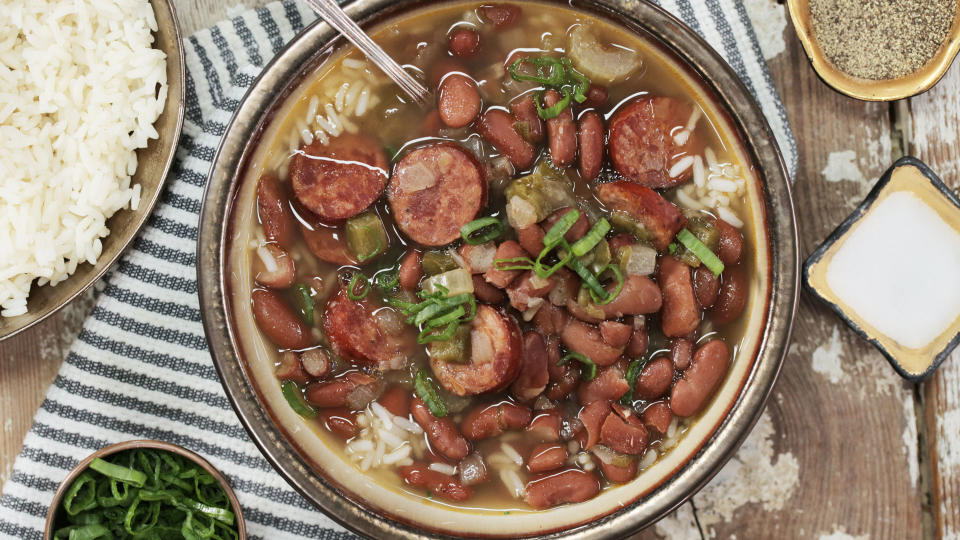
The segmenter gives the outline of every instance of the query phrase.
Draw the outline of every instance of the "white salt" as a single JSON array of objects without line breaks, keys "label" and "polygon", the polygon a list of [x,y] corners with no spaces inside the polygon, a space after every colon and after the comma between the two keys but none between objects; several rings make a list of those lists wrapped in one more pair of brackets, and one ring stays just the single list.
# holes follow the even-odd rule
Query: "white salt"
[{"label": "white salt", "polygon": [[941,218],[939,214],[911,192],[899,191],[881,201],[863,217],[850,233],[829,264],[826,275],[827,283],[841,301],[874,328],[910,350],[923,348],[943,333],[960,315],[960,280],[956,276],[956,269],[960,267],[960,234]]}]

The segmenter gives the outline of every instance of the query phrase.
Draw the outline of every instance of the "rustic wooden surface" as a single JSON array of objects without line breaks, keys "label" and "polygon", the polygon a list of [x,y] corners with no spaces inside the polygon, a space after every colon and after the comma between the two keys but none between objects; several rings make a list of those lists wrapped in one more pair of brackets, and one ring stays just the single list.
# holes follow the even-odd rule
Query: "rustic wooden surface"
[{"label": "rustic wooden surface", "polygon": [[[930,382],[917,388],[898,379],[877,351],[860,340],[831,313],[804,292],[794,329],[793,343],[768,408],[736,458],[702,491],[668,518],[638,536],[644,538],[822,538],[828,539],[954,537],[960,535],[960,362],[956,353]],[[902,152],[901,126],[915,134],[909,149],[934,167],[953,186],[960,185],[960,97],[960,65],[954,67],[942,83],[930,93],[901,105],[869,104],[845,98],[825,87],[809,66],[788,24],[783,34],[787,49],[771,59],[772,71],[800,147],[800,163],[794,195],[801,235],[801,252],[804,257],[857,205],[884,169]],[[89,295],[37,328],[0,345],[0,490],[44,393],[91,306]],[[185,36],[227,16],[227,3],[217,0],[175,0]],[[228,4],[261,5],[265,0],[245,0]]]}]

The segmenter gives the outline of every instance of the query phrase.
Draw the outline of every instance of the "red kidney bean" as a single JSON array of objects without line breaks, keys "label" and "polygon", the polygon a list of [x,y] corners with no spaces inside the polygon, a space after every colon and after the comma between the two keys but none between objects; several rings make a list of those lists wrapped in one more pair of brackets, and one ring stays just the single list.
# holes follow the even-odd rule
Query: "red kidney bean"
[{"label": "red kidney bean", "polygon": [[616,254],[618,250],[624,247],[635,245],[637,242],[633,235],[625,233],[620,233],[608,240],[608,244],[611,254]]},{"label": "red kidney bean", "polygon": [[599,323],[599,327],[602,339],[609,345],[615,347],[619,347],[626,346],[629,342],[633,333],[633,328],[626,324],[613,320]]},{"label": "red kidney bean", "polygon": [[721,276],[720,290],[716,301],[710,310],[711,319],[715,325],[722,326],[735,321],[742,313],[746,306],[749,283],[744,269],[739,266],[733,266],[725,269]]},{"label": "red kidney bean", "polygon": [[526,94],[516,99],[510,103],[511,111],[519,124],[526,124],[526,130],[520,129],[521,133],[526,132],[526,140],[531,143],[539,143],[544,139],[545,133],[543,122],[536,109],[533,94]]},{"label": "red kidney bean", "polygon": [[510,160],[515,167],[520,170],[528,169],[533,163],[536,156],[536,150],[530,143],[523,139],[514,126],[516,119],[510,114],[504,110],[491,108],[482,114],[476,127],[479,134]]},{"label": "red kidney bean", "polygon": [[399,385],[394,385],[387,388],[383,394],[377,401],[392,414],[404,418],[408,418],[411,410],[411,395],[409,390]]},{"label": "red kidney bean", "polygon": [[[564,235],[564,239],[572,244],[586,235],[590,228],[590,224],[585,214],[581,211],[579,217]],[[542,227],[544,231],[548,231],[564,216],[575,209],[571,207],[564,207],[553,211],[542,223]]]},{"label": "red kidney bean", "polygon": [[599,467],[604,477],[609,481],[615,483],[625,483],[633,480],[636,476],[638,468],[637,460],[631,457],[618,455],[614,460],[608,463],[598,457]]},{"label": "red kidney bean", "polygon": [[546,441],[556,441],[560,440],[560,432],[563,416],[558,408],[552,408],[536,412],[526,430]]},{"label": "red kidney bean", "polygon": [[729,366],[729,351],[725,343],[720,340],[712,340],[701,346],[696,352],[691,366],[685,371],[682,378],[674,385],[670,398],[670,408],[675,415],[682,418],[697,414],[706,404],[719,386]]},{"label": "red kidney bean", "polygon": [[531,401],[544,391],[549,381],[549,374],[547,370],[547,354],[546,345],[541,335],[533,331],[528,331],[523,338],[523,362],[519,374],[511,386],[511,393],[518,401],[525,402]]},{"label": "red kidney bean", "polygon": [[[550,153],[551,159],[556,166],[562,168],[569,166],[575,158],[577,150],[577,130],[573,118],[571,106],[567,106],[560,114],[546,121]],[[544,95],[544,104],[548,108],[561,101],[561,96],[556,90],[548,90]]]},{"label": "red kidney bean", "polygon": [[460,502],[468,500],[472,495],[472,490],[468,487],[461,484],[455,477],[432,470],[427,464],[416,464],[400,467],[399,472],[404,481],[411,486],[425,488],[432,493],[451,501]]},{"label": "red kidney bean", "polygon": [[510,300],[511,306],[522,313],[545,303],[543,299],[552,289],[554,282],[552,277],[544,279],[542,284],[541,279],[535,275],[533,271],[526,271],[520,279],[514,281],[512,285],[506,289],[507,294]]},{"label": "red kidney bean", "polygon": [[309,251],[319,259],[339,265],[348,265],[359,264],[350,251],[346,244],[344,235],[341,229],[324,226],[317,226],[311,229],[301,224],[300,230]]},{"label": "red kidney bean", "polygon": [[481,99],[476,83],[466,76],[458,73],[452,73],[444,77],[440,84],[438,91],[438,109],[441,119],[445,125],[454,128],[464,127],[472,123],[479,113],[481,108]]},{"label": "red kidney bean", "polygon": [[588,450],[592,447],[599,441],[602,427],[604,421],[611,411],[610,403],[605,400],[598,400],[587,404],[579,411],[578,418],[582,423],[584,427],[583,434],[584,438],[581,442],[581,446],[584,450]]},{"label": "red kidney bean", "polygon": [[497,436],[508,430],[521,430],[527,427],[531,421],[532,413],[528,407],[508,401],[502,401],[497,403],[486,405],[481,404],[467,411],[461,423],[461,431],[468,440],[475,441]]},{"label": "red kidney bean", "polygon": [[472,276],[474,288],[474,294],[479,301],[491,304],[498,304],[504,301],[506,296],[504,291],[486,282],[481,275],[477,274]]},{"label": "red kidney bean", "polygon": [[317,407],[344,407],[357,405],[350,399],[353,393],[363,386],[380,385],[380,381],[359,371],[350,371],[338,377],[328,381],[311,383],[306,388],[305,397],[308,402]]},{"label": "red kidney bean", "polygon": [[700,322],[700,314],[694,293],[690,272],[690,267],[672,256],[660,256],[658,277],[663,296],[663,308],[661,312],[661,329],[666,337],[679,337],[692,333],[698,326]]},{"label": "red kidney bean", "polygon": [[[267,243],[258,249],[258,253],[253,258],[253,267],[256,284],[276,289],[285,289],[291,286],[297,278],[293,258],[289,256],[287,252],[274,243]],[[265,249],[268,257],[273,260],[276,266],[275,270],[268,270],[267,265],[263,262],[259,249]]]},{"label": "red kidney bean", "polygon": [[608,93],[605,87],[591,83],[586,93],[587,98],[582,105],[583,107],[599,109],[603,108],[607,103],[608,97]]},{"label": "red kidney bean", "polygon": [[624,454],[640,454],[645,450],[648,440],[648,434],[640,419],[630,409],[614,404],[614,412],[606,417],[602,425],[600,433],[600,442],[614,451]]},{"label": "red kidney bean", "polygon": [[561,334],[561,340],[568,349],[588,357],[598,366],[604,367],[613,364],[622,354],[626,344],[619,347],[614,347],[604,342],[597,327],[572,318]]},{"label": "red kidney bean", "polygon": [[648,405],[643,411],[641,415],[641,420],[651,436],[662,437],[667,433],[673,416],[667,401],[658,401]]},{"label": "red kidney bean", "polygon": [[599,175],[603,164],[605,131],[600,115],[594,111],[586,111],[579,120],[577,135],[577,140],[579,148],[579,170],[581,178],[586,181],[591,181]]},{"label": "red kidney bean", "polygon": [[477,485],[486,481],[488,474],[487,468],[481,455],[477,452],[473,452],[459,462],[457,466],[460,482],[465,486]]},{"label": "red kidney bean", "polygon": [[417,250],[409,250],[405,255],[401,261],[398,272],[399,285],[405,290],[414,291],[418,288],[420,280],[423,278],[424,273],[421,264],[421,253]]},{"label": "red kidney bean", "polygon": [[480,35],[474,30],[470,28],[460,28],[453,31],[449,36],[448,48],[451,54],[460,57],[471,57],[479,51],[480,47]]},{"label": "red kidney bean", "polygon": [[626,355],[631,358],[635,358],[643,356],[647,349],[649,342],[649,338],[644,315],[633,316],[633,333],[625,351]]},{"label": "red kidney bean", "polygon": [[328,431],[346,439],[355,436],[357,432],[356,417],[356,413],[345,407],[323,408],[318,413],[320,419]]},{"label": "red kidney bean", "polygon": [[520,7],[512,4],[495,4],[493,5],[483,5],[478,8],[478,12],[482,19],[493,24],[496,28],[501,29],[507,28],[515,24],[522,11]]},{"label": "red kidney bean", "polygon": [[714,221],[719,233],[719,245],[717,255],[725,265],[733,265],[739,262],[741,256],[743,245],[743,238],[740,232],[734,227],[722,219],[716,218]]},{"label": "red kidney bean", "polygon": [[[606,318],[617,318],[627,315],[642,315],[654,313],[660,310],[663,303],[663,297],[660,289],[656,283],[646,276],[628,275],[625,279],[620,294],[607,304],[598,306],[604,313]],[[614,287],[611,283],[607,289],[612,292]]]},{"label": "red kidney bean", "polygon": [[578,362],[567,362],[562,365],[558,365],[561,359],[558,339],[548,337],[546,341],[547,345],[548,358],[547,367],[550,380],[545,394],[549,399],[557,401],[565,399],[576,390],[580,382],[580,370]]},{"label": "red kidney bean", "polygon": [[544,248],[543,239],[545,234],[542,228],[538,224],[534,224],[516,231],[518,242],[531,257],[537,257]]},{"label": "red kidney bean", "polygon": [[296,222],[289,204],[289,198],[275,176],[271,174],[265,174],[259,179],[257,193],[258,215],[266,238],[269,242],[273,242],[285,250],[291,249],[296,241]]},{"label": "red kidney bean", "polygon": [[696,298],[701,308],[706,309],[711,307],[716,301],[718,296],[720,285],[719,279],[703,264],[694,270],[693,275],[693,285]]},{"label": "red kidney bean", "polygon": [[661,356],[648,362],[641,371],[637,379],[635,387],[635,395],[640,398],[648,401],[659,397],[663,395],[669,390],[674,377],[674,368],[673,364],[669,358]]},{"label": "red kidney bean", "polygon": [[274,371],[275,375],[280,382],[289,381],[293,381],[301,385],[305,385],[308,381],[309,377],[304,370],[297,353],[290,351],[286,351],[281,354],[279,361],[275,364]]},{"label": "red kidney bean", "polygon": [[325,349],[315,348],[301,352],[299,356],[300,362],[307,374],[316,379],[324,379],[329,375],[331,368],[331,363],[329,355]]},{"label": "red kidney bean", "polygon": [[670,358],[673,364],[673,368],[678,371],[683,371],[688,368],[693,357],[694,349],[694,345],[691,340],[684,338],[679,338],[671,342],[670,347]]},{"label": "red kidney bean", "polygon": [[573,468],[528,482],[526,488],[525,501],[532,507],[536,509],[544,509],[553,507],[561,504],[582,502],[592,498],[599,493],[600,489],[599,479],[592,473]]},{"label": "red kidney bean", "polygon": [[555,470],[561,467],[565,464],[568,457],[567,448],[563,445],[551,443],[542,443],[534,446],[531,450],[527,463],[527,468],[530,473],[541,473]]},{"label": "red kidney bean", "polygon": [[578,399],[581,404],[587,404],[594,401],[601,400],[605,400],[610,401],[619,399],[630,387],[626,380],[622,362],[618,362],[606,368],[602,368],[597,376],[592,380],[581,384],[578,389]]},{"label": "red kidney bean", "polygon": [[537,311],[533,320],[534,325],[545,335],[559,335],[566,326],[567,322],[567,312],[561,308],[549,303],[544,303]]},{"label": "red kidney bean", "polygon": [[466,439],[462,436],[455,423],[449,417],[439,418],[434,416],[420,398],[416,397],[411,400],[411,409],[414,420],[425,430],[432,449],[445,457],[454,460],[464,459],[470,452],[470,446]]},{"label": "red kidney bean", "polygon": [[[492,268],[484,274],[484,279],[492,285],[502,289],[506,288],[515,280],[523,274],[523,270],[501,270]],[[506,259],[526,256],[525,250],[515,241],[509,240],[500,244],[497,248],[494,259]]]},{"label": "red kidney bean", "polygon": [[289,307],[278,293],[271,290],[261,289],[255,289],[252,294],[252,310],[257,325],[270,341],[283,349],[304,349],[314,345],[315,341],[310,330],[297,314]]}]

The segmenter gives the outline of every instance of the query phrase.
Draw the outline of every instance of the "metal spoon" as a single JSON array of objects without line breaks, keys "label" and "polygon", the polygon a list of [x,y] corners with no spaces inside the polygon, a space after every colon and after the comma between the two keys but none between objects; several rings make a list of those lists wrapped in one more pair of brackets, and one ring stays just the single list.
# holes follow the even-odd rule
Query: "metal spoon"
[{"label": "metal spoon", "polygon": [[335,0],[304,0],[317,14],[358,48],[420,106],[425,106],[430,100],[430,92],[398,64],[355,23],[340,7]]}]

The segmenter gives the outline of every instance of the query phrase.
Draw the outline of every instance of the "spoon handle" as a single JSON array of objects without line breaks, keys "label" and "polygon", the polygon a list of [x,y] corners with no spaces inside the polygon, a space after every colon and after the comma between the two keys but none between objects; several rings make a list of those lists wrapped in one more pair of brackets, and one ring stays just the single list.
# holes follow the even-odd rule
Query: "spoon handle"
[{"label": "spoon handle", "polygon": [[429,100],[429,91],[408,73],[377,44],[346,14],[334,0],[304,0],[308,5],[329,24],[358,48],[420,106],[425,106]]}]

